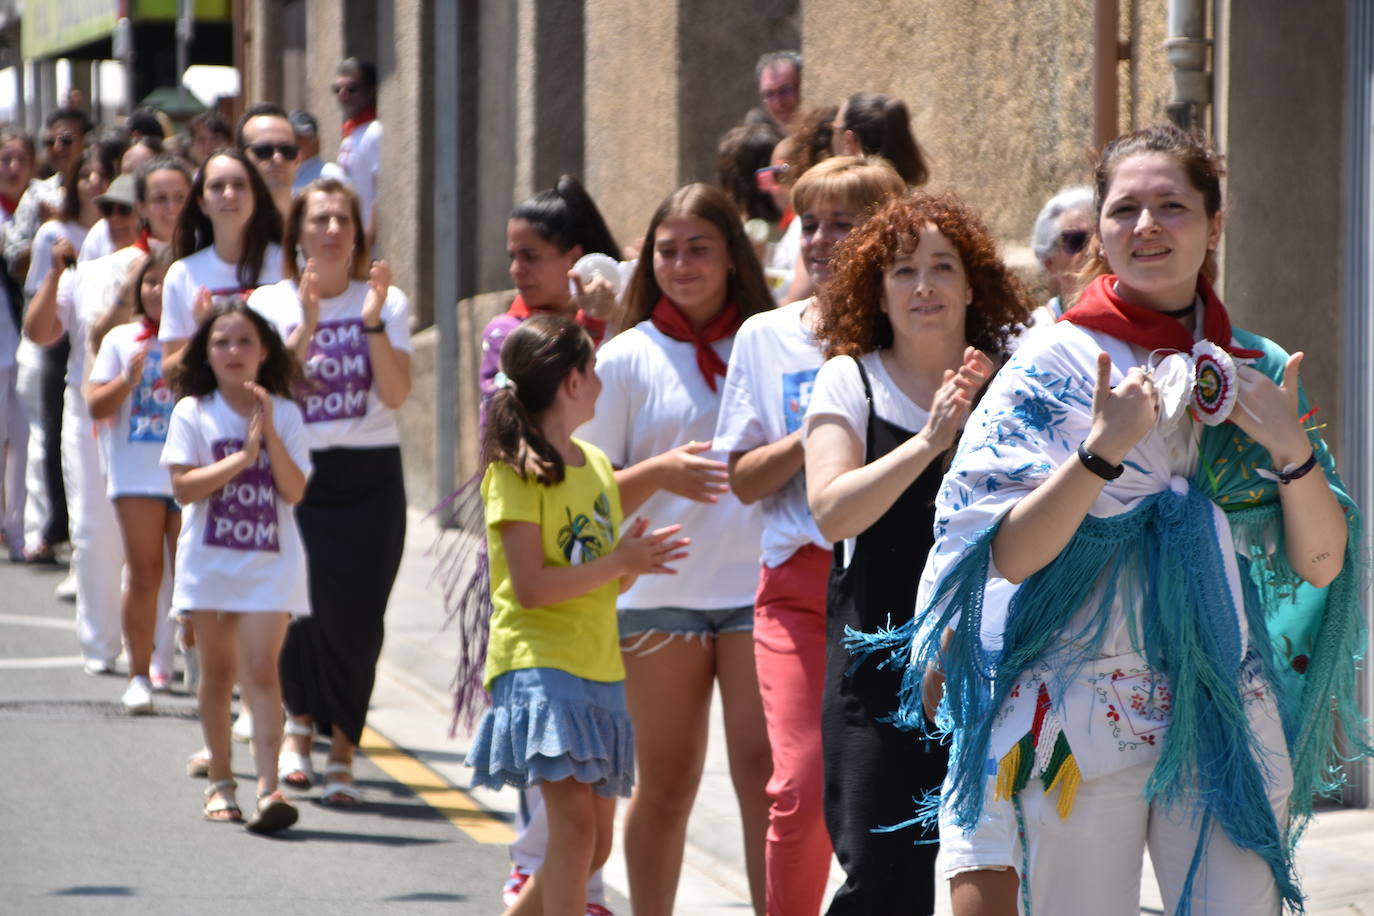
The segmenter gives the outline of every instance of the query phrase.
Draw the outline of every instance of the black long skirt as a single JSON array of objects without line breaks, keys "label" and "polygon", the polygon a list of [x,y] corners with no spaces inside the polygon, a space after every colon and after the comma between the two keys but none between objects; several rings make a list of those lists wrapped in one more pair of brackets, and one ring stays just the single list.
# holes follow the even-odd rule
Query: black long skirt
[{"label": "black long skirt", "polygon": [[308,562],[311,615],[291,623],[280,660],[284,703],[291,715],[309,715],[322,735],[337,727],[355,745],[360,742],[384,636],[384,615],[403,552],[406,524],[406,502],[399,447],[358,449],[344,448],[311,452],[314,471],[297,514]]}]

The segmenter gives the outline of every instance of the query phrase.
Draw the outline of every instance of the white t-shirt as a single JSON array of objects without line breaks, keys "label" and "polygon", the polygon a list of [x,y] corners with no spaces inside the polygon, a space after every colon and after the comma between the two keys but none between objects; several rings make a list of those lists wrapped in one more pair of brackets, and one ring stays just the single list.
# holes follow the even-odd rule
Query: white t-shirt
[{"label": "white t-shirt", "polygon": [[80,246],[78,256],[78,261],[94,260],[115,252],[114,244],[111,238],[107,222],[102,218],[93,225]]},{"label": "white t-shirt", "polygon": [[[368,287],[365,281],[354,280],[342,295],[320,301],[320,319],[309,346],[305,367],[308,386],[295,398],[303,413],[309,446],[313,450],[339,447],[367,448],[400,444],[395,411],[383,404],[374,387],[369,354],[368,335],[363,329],[362,313]],[[263,315],[285,340],[303,319],[297,283],[289,279],[258,288],[249,298],[249,306]],[[381,313],[387,336],[394,349],[409,353],[411,348],[408,320],[408,300],[398,288],[390,287]]]},{"label": "white t-shirt", "polygon": [[376,196],[381,157],[382,123],[374,119],[342,139],[336,159],[337,163],[343,170],[350,185],[358,196],[363,220],[365,227],[371,219]]},{"label": "white t-shirt", "polygon": [[[838,417],[846,423],[863,444],[866,440],[869,406],[857,365],[851,356],[839,356],[827,360],[817,375],[803,426],[803,438],[809,435],[817,417],[826,416]],[[874,410],[880,418],[915,433],[923,428],[929,416],[928,411],[915,404],[897,387],[883,364],[878,350],[860,356],[860,361],[867,372],[872,393]],[[846,566],[853,555],[855,538],[845,540],[844,561]]]},{"label": "white t-shirt", "polygon": [[[195,334],[197,324],[193,317],[195,297],[203,286],[215,297],[247,296],[255,286],[245,289],[240,282],[237,265],[220,259],[211,245],[175,262],[168,268],[163,285],[162,312],[159,333],[160,340],[187,340]],[[269,243],[265,251],[258,279],[259,286],[277,283],[282,277],[282,248],[274,243]]]},{"label": "white t-shirt", "polygon": [[784,275],[776,285],[772,285],[774,298],[777,302],[782,302],[793,283],[801,263],[800,250],[802,223],[800,217],[794,216],[779,240],[772,246],[767,266],[771,270],[783,271]]},{"label": "white t-shirt", "polygon": [[111,498],[118,496],[172,496],[169,473],[159,464],[175,399],[161,372],[161,344],[154,335],[140,341],[144,329],[141,321],[115,327],[107,333],[93,362],[89,380],[93,384],[103,384],[122,376],[135,355],[146,343],[149,347],[141,380],[123,401],[114,417],[97,423],[101,449],[107,474],[107,495]]},{"label": "white t-shirt", "polygon": [[[238,612],[288,611],[297,616],[309,615],[306,558],[293,510],[276,491],[266,447],[262,448],[257,463],[210,496],[184,506],[182,529],[178,538],[172,610],[212,610]],[[204,397],[184,397],[174,407],[160,464],[166,469],[178,464],[201,468],[241,449],[249,421],[229,407],[216,391]],[[291,458],[308,477],[312,468],[299,408],[288,399],[273,397],[274,424]]]},{"label": "white t-shirt", "polygon": [[[722,394],[710,390],[697,365],[693,343],[670,339],[646,320],[606,342],[597,353],[597,371],[603,383],[594,418],[574,433],[602,449],[616,467],[627,467],[692,440],[709,442],[715,431]],[[643,575],[620,597],[620,607],[643,609],[670,607],[716,610],[752,605],[758,578],[762,517],[758,508],[742,505],[732,493],[721,494],[716,504],[696,502],[662,490],[651,496],[635,514],[649,519],[652,528],[681,523],[683,535],[693,538],[688,558],[674,564],[677,576]],[[732,338],[711,344],[723,360],[729,360]],[[728,454],[715,449],[701,455],[725,462]]]},{"label": "white t-shirt", "polygon": [[[749,317],[735,336],[713,445],[723,453],[744,452],[777,441],[800,428],[810,400],[815,378],[824,360],[821,348],[800,320],[804,309],[814,300],[808,299]],[[775,568],[808,542],[829,550],[830,545],[819,532],[808,508],[804,471],[798,471],[784,487],[760,501],[763,516],[762,563]]]},{"label": "white t-shirt", "polygon": [[[31,249],[29,269],[24,284],[24,292],[30,296],[34,295],[51,268],[53,246],[60,239],[66,238],[78,252],[83,250],[85,240],[89,234],[86,228],[76,221],[66,222],[56,220],[50,220],[42,224],[35,235]],[[97,255],[102,258],[105,254],[113,253],[113,250]],[[78,254],[78,260],[84,260]]]},{"label": "white t-shirt", "polygon": [[112,304],[137,257],[143,253],[131,246],[107,256],[79,264],[75,271],[64,271],[59,281],[56,294],[57,316],[68,334],[71,346],[66,377],[68,386],[79,391],[85,382],[89,358],[89,328]]}]

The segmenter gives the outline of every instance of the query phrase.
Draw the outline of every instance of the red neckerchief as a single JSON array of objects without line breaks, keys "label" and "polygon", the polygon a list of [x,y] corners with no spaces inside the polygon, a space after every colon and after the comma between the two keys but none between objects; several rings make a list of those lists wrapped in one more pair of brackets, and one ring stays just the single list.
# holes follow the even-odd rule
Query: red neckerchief
[{"label": "red neckerchief", "polygon": [[694,330],[686,315],[666,297],[662,296],[652,311],[650,318],[653,324],[660,332],[673,339],[693,343],[695,347],[697,365],[713,393],[717,390],[715,376],[725,376],[727,365],[709,344],[730,337],[738,330],[742,322],[738,305],[731,301],[703,326],[699,332]]},{"label": "red neckerchief", "polygon": [[156,338],[159,330],[159,323],[155,322],[146,315],[141,316],[140,327],[134,338],[135,342],[141,342],[145,340]]},{"label": "red neckerchief", "polygon": [[[1082,327],[1100,331],[1148,350],[1172,350],[1186,353],[1192,350],[1194,343],[1191,333],[1177,320],[1152,309],[1132,304],[1121,298],[1116,291],[1116,276],[1107,274],[1098,277],[1083,291],[1078,300],[1059,320],[1071,322]],[[1234,356],[1244,359],[1260,358],[1262,352],[1237,347],[1232,344],[1232,328],[1227,311],[1206,279],[1200,275],[1196,286],[1204,305],[1204,337]]]},{"label": "red neckerchief", "polygon": [[376,113],[375,106],[366,108],[355,117],[347,119],[343,122],[342,129],[342,137],[349,137],[353,131],[376,119]]},{"label": "red neckerchief", "polygon": [[9,216],[13,214],[17,208],[19,200],[0,193],[0,208],[3,208],[5,215]]},{"label": "red neckerchief", "polygon": [[[586,314],[583,310],[579,309],[574,317],[575,321],[585,329],[592,338],[594,345],[599,346],[603,339],[608,325],[604,320]],[[538,306],[532,307],[527,304],[519,294],[507,310],[507,314],[519,320],[523,321],[534,314],[556,314],[560,312],[557,308]]]},{"label": "red neckerchief", "polygon": [[145,254],[150,254],[150,233],[148,229],[144,228],[140,232],[138,237],[132,246],[138,249]]},{"label": "red neckerchief", "polygon": [[778,227],[780,231],[785,231],[796,216],[794,209],[789,205],[779,220]]}]

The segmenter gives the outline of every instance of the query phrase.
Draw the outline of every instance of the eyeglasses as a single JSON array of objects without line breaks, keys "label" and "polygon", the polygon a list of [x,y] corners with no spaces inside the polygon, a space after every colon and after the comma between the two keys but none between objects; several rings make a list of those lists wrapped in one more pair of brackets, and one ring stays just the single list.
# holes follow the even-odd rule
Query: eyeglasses
[{"label": "eyeglasses", "polygon": [[43,139],[43,146],[48,149],[58,145],[64,148],[72,146],[77,142],[77,138],[73,135],[69,133],[66,133],[53,136],[48,136]]},{"label": "eyeglasses", "polygon": [[353,93],[360,91],[362,85],[357,82],[339,82],[332,85],[332,91],[336,96],[346,92]]},{"label": "eyeglasses", "polygon": [[765,102],[777,99],[783,99],[791,97],[796,94],[796,87],[791,84],[785,84],[768,90],[764,90],[760,92],[760,99]]},{"label": "eyeglasses", "polygon": [[790,166],[784,162],[755,170],[754,174],[756,185],[759,190],[770,193],[780,189],[781,185],[780,180],[785,177],[789,170]]},{"label": "eyeglasses", "polygon": [[245,148],[258,160],[265,161],[272,158],[274,154],[280,154],[283,159],[292,160],[297,158],[300,150],[299,146],[293,143],[282,143],[278,144],[266,143],[254,143]]},{"label": "eyeglasses", "polygon": [[126,217],[133,214],[134,208],[129,204],[110,201],[102,201],[98,204],[98,208],[103,217],[109,218],[117,214],[122,217]]},{"label": "eyeglasses", "polygon": [[1075,255],[1079,253],[1085,248],[1089,235],[1086,230],[1071,230],[1060,233],[1059,244],[1066,254]]}]

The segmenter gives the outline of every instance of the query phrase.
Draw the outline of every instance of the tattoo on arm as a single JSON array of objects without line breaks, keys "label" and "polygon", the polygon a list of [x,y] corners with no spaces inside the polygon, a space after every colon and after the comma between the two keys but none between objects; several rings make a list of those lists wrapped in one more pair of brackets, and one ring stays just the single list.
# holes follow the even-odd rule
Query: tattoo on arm
[{"label": "tattoo on arm", "polygon": [[1312,558],[1312,563],[1318,563],[1330,558],[1331,554],[1328,552],[1324,551]]}]

